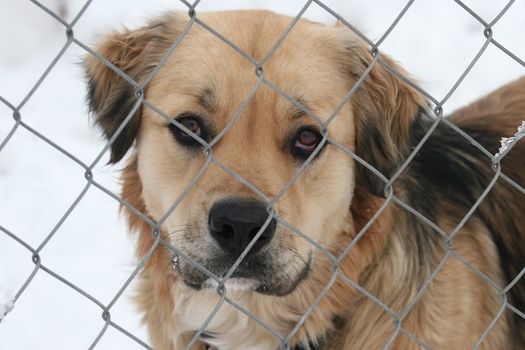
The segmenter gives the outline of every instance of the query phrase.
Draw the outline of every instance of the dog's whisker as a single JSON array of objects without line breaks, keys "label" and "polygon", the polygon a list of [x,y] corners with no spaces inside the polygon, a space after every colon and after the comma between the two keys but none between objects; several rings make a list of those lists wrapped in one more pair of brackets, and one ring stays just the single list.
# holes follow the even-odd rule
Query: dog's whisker
[{"label": "dog's whisker", "polygon": [[212,198],[213,196],[211,192],[211,191],[208,190],[205,186],[198,183],[195,183],[195,187],[203,191],[208,197]]}]

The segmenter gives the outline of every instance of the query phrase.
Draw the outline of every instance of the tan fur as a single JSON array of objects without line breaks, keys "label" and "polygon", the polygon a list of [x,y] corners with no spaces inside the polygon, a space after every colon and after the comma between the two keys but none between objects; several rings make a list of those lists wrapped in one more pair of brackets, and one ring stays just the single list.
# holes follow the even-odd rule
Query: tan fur
[{"label": "tan fur", "polygon": [[[185,151],[170,134],[168,121],[146,106],[140,107],[113,146],[112,161],[119,161],[135,141],[131,158],[123,174],[122,199],[155,222],[162,220],[160,242],[142,271],[136,299],[156,350],[183,350],[206,317],[221,300],[214,289],[195,291],[186,286],[172,267],[172,253],[165,243],[192,255],[192,244],[210,244],[203,225],[214,201],[231,196],[258,198],[253,192],[212,161],[168,217],[164,216],[206,161],[206,156]],[[421,348],[408,335],[396,332],[392,316],[346,282],[342,276],[360,285],[398,314],[409,304],[448,251],[433,240],[424,247],[415,239],[416,224],[401,207],[391,202],[337,268],[338,278],[291,340],[291,346],[312,343],[316,349],[381,349],[392,339],[392,349],[408,350]],[[329,144],[274,206],[279,216],[314,240],[337,258],[384,203],[382,182],[361,167],[340,148]],[[257,81],[253,64],[195,23],[168,60],[144,90],[145,99],[173,118],[187,111],[208,116],[219,133],[234,115]],[[305,101],[311,111],[325,121],[374,59],[366,46],[343,26],[329,27],[301,19],[264,67],[265,77],[295,98]],[[424,98],[380,63],[406,74],[393,60],[384,55],[328,127],[330,137],[390,177],[410,151],[411,128],[420,111],[428,107]],[[496,290],[451,254],[429,287],[401,321],[403,328],[436,349],[465,349],[473,346],[501,307]],[[301,122],[290,120],[291,103],[263,83],[242,112],[239,119],[213,148],[213,157],[273,199],[299,168],[281,144],[288,132],[301,123],[318,124],[312,117],[302,117]],[[252,291],[226,294],[280,335],[285,338],[334,276],[333,260],[282,224],[271,242],[290,260],[283,268],[291,277],[311,253],[314,258],[308,277],[286,296],[268,296]],[[98,52],[137,82],[143,83],[187,22],[180,14],[167,14],[139,30],[113,34],[100,45]],[[254,58],[262,60],[291,19],[262,10],[198,14],[200,18]],[[134,89],[94,57],[86,61],[91,88],[91,104],[106,135],[111,136],[126,116],[117,103],[124,96],[134,96]],[[269,332],[226,302],[206,330],[222,334],[219,349],[278,349],[279,343]],[[499,253],[483,221],[473,217],[451,243],[455,252],[503,287],[504,282]],[[503,109],[498,101],[509,100],[498,93],[458,113],[458,124],[490,108],[503,116],[506,134],[517,118],[508,116],[524,107],[523,80],[512,88],[517,100]],[[131,230],[138,235],[137,258],[143,257],[155,242],[152,228],[131,210],[124,209]],[[479,349],[511,349],[509,314],[503,314]],[[459,215],[453,203],[443,201],[435,209],[440,227],[446,232],[452,231]],[[204,88],[211,88],[215,94],[202,105],[197,98]],[[399,186],[395,194],[407,201],[412,188]],[[199,226],[199,235],[188,239],[186,230],[190,225]],[[198,340],[193,349],[206,349],[204,340]],[[424,263],[416,264],[419,252],[424,251]],[[480,118],[481,128],[487,128],[487,119]],[[136,98],[122,109],[129,110]]]}]

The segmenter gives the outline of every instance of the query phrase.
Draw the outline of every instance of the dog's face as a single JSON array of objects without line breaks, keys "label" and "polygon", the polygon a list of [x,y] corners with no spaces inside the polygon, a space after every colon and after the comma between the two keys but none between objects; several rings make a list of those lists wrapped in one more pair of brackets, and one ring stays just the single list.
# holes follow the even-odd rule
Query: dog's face
[{"label": "dog's face", "polygon": [[[164,238],[181,253],[175,260],[175,269],[185,284],[196,289],[214,287],[207,275],[185,257],[190,258],[218,276],[224,276],[251,242],[251,248],[233,273],[230,286],[272,295],[287,295],[311,274],[319,273],[316,266],[322,252],[294,230],[299,230],[333,253],[339,253],[355,234],[354,220],[350,209],[356,182],[378,193],[377,179],[357,174],[353,159],[341,148],[357,153],[386,173],[403,146],[398,142],[404,135],[409,120],[392,121],[401,110],[414,116],[418,107],[408,89],[401,85],[385,68],[374,68],[363,84],[327,125],[329,139],[325,142],[322,135],[322,125],[270,86],[269,81],[324,121],[328,120],[373,59],[365,47],[344,28],[329,27],[301,20],[257,73],[253,63],[197,24],[193,25],[161,69],[144,88],[144,98],[169,118],[162,117],[155,109],[142,104],[133,115],[113,144],[112,161],[118,161],[132,145],[147,215],[162,223]],[[99,52],[137,82],[144,82],[188,22],[180,15],[169,15],[140,30],[116,34],[101,45]],[[199,18],[258,61],[265,57],[290,22],[289,18],[265,12],[203,13]],[[109,138],[132,111],[137,101],[132,86],[94,58],[87,59],[91,106],[106,134]],[[290,183],[307,158],[312,158],[300,176]],[[171,122],[171,118],[187,129],[191,134]],[[202,142],[213,144],[209,150],[202,146]],[[392,85],[396,96],[389,96]],[[365,131],[373,134],[360,137]]]}]

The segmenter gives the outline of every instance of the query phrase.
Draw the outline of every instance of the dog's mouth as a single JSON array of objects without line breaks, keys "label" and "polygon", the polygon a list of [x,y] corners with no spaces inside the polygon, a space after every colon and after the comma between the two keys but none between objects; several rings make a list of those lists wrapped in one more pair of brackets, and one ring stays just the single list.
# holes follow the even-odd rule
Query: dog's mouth
[{"label": "dog's mouth", "polygon": [[[227,280],[223,284],[226,292],[256,292],[262,294],[276,296],[285,296],[293,292],[309,274],[313,260],[313,254],[310,252],[307,259],[302,259],[292,268],[273,263],[271,258],[263,254],[252,258],[248,258],[239,265]],[[215,259],[202,264],[206,269],[217,277],[217,279],[211,277],[201,269],[176,255],[172,259],[172,266],[173,270],[180,278],[183,283],[194,290],[214,289],[218,289],[220,284],[217,280],[225,277],[228,273],[231,267],[235,261],[227,261]]]}]

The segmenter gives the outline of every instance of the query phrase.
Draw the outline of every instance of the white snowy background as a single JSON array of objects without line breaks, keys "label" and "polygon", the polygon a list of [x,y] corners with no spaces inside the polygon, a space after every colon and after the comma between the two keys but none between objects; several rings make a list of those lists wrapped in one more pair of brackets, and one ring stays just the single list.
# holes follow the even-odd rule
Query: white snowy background
[{"label": "white snowy background", "polygon": [[[21,127],[0,153],[0,225],[14,233],[33,247],[38,247],[87,184],[81,167]],[[118,214],[118,203],[93,186],[41,252],[43,264],[83,289],[105,304],[109,302],[133,270],[133,242]],[[484,43],[483,27],[452,0],[417,0],[380,48],[400,62],[420,81],[422,86],[438,100],[444,97]],[[41,270],[0,325],[0,350],[34,349],[87,349],[104,326],[100,308],[87,299]],[[73,44],[21,110],[23,121],[89,165],[103,147],[104,142],[90,124],[85,104],[85,89],[80,61],[85,52]],[[16,106],[20,104],[66,41],[65,28],[28,0],[0,0],[0,95]],[[99,35],[121,25],[138,26],[150,15],[168,9],[185,9],[179,1],[95,0],[74,27],[75,38],[91,45]],[[448,113],[503,84],[525,74],[525,69],[491,44],[479,61],[443,108]],[[399,0],[332,0],[324,2],[374,40],[378,40],[407,2]],[[34,269],[30,252],[0,231],[0,313]],[[525,1],[518,0],[494,27],[494,38],[525,61]],[[264,8],[295,16],[304,1],[260,0],[202,0],[197,11],[249,8]],[[131,301],[132,289],[128,289],[111,310],[112,320],[148,343],[147,336]],[[139,345],[110,327],[98,344],[97,349],[142,349]],[[118,193],[118,166],[106,166],[107,153],[94,171],[95,180]],[[505,5],[506,0],[467,0],[467,4],[489,23]],[[61,15],[70,22],[86,1],[78,0],[46,0],[41,3],[58,12],[61,3],[66,6]],[[14,125],[11,110],[0,102],[0,143]],[[332,24],[334,19],[314,3],[304,17]]]}]

